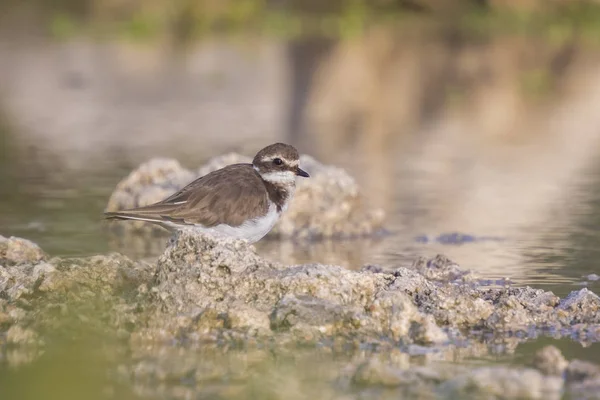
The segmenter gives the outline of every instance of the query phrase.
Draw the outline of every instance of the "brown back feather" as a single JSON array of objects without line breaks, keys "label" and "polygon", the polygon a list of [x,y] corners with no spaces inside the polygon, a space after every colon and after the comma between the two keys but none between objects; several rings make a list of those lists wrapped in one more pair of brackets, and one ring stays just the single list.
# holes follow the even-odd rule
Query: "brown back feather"
[{"label": "brown back feather", "polygon": [[[268,194],[260,176],[253,168],[251,164],[233,164],[212,172],[195,180],[179,191],[163,201],[148,206],[122,211],[123,215],[136,216],[150,218],[158,218],[165,221],[170,221],[188,224],[200,224],[206,227],[212,227],[223,223],[232,226],[239,226],[249,218],[254,218],[264,215],[269,209]],[[182,204],[175,204],[179,202],[185,202]]]}]

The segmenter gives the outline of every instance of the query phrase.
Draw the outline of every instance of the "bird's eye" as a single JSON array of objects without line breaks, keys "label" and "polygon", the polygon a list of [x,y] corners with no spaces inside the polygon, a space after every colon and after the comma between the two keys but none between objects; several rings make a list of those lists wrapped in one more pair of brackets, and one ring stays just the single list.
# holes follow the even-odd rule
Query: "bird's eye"
[{"label": "bird's eye", "polygon": [[273,163],[276,165],[282,165],[283,163],[283,161],[279,158],[275,158],[274,160],[273,158]]}]

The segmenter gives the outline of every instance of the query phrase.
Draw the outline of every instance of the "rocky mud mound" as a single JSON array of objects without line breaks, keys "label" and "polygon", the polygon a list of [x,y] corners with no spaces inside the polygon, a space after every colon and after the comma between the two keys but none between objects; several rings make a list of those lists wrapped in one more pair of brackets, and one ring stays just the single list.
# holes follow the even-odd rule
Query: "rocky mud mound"
[{"label": "rocky mud mound", "polygon": [[157,273],[152,292],[162,314],[156,323],[160,326],[170,319],[177,319],[167,325],[174,329],[172,334],[179,337],[186,332],[196,333],[192,327],[197,325],[225,327],[244,335],[291,336],[298,338],[317,340],[340,335],[363,341],[429,344],[447,343],[458,336],[468,337],[470,332],[493,332],[497,334],[538,334],[544,331],[559,332],[564,330],[594,342],[600,333],[600,297],[586,289],[575,291],[562,300],[552,293],[528,287],[492,287],[481,285],[476,276],[462,270],[454,263],[442,256],[430,260],[422,259],[407,267],[399,267],[389,272],[380,271],[376,266],[368,266],[359,271],[351,271],[338,266],[315,264],[288,266],[274,264],[261,259],[250,245],[243,241],[220,239],[181,232],[174,237],[157,263]]},{"label": "rocky mud mound", "polygon": [[290,335],[295,338],[318,340],[339,335],[364,341],[434,344],[446,343],[459,336],[468,337],[475,332],[492,332],[498,335],[519,333],[523,337],[543,332],[564,333],[588,341],[596,341],[600,332],[600,298],[586,288],[573,292],[562,300],[551,292],[527,287],[492,287],[481,284],[476,276],[442,256],[431,259],[419,259],[412,265],[384,271],[376,266],[366,266],[358,272],[333,265],[311,264],[288,266],[268,262],[257,255],[254,247],[245,241],[179,232],[172,239],[156,263],[136,262],[118,254],[71,259],[49,258],[35,243],[19,238],[0,238],[0,299],[7,308],[24,306],[21,313],[36,313],[37,304],[46,307],[49,299],[59,301],[73,299],[80,301],[99,297],[126,302],[150,323],[132,330],[132,334],[150,338],[156,333],[173,337],[189,334],[191,338],[221,333],[225,330],[238,333],[242,337],[276,337]]},{"label": "rocky mud mound", "polygon": [[[205,377],[212,362],[188,349],[230,346],[295,353],[296,349],[374,349],[373,355],[349,359],[343,369],[333,368],[331,378],[357,395],[379,387],[406,393],[442,393],[451,398],[460,398],[467,393],[479,393],[487,398],[558,398],[565,389],[581,398],[598,391],[600,376],[596,365],[574,360],[568,363],[556,349],[538,353],[531,367],[449,365],[439,360],[419,367],[381,356],[420,354],[435,360],[452,351],[465,357],[489,353],[488,340],[517,344],[545,333],[558,337],[570,337],[586,343],[596,342],[600,333],[600,298],[587,289],[576,290],[562,300],[550,292],[524,287],[492,287],[481,284],[476,276],[442,256],[386,271],[372,265],[355,272],[333,265],[311,264],[287,266],[271,263],[258,256],[253,246],[244,241],[191,234],[183,231],[174,236],[156,263],[135,262],[119,254],[72,259],[49,258],[35,243],[22,239],[0,237],[0,339],[14,356],[0,358],[21,364],[31,362],[53,342],[47,340],[49,332],[62,329],[66,316],[102,332],[103,337],[118,337],[131,356],[119,368],[120,377],[138,384],[143,392],[160,382],[163,391],[181,390],[180,381],[193,398],[204,389],[205,379],[218,379],[218,365]],[[14,357],[15,349],[27,350],[27,357]],[[222,372],[231,378],[231,370]]]},{"label": "rocky mud mound", "polygon": [[[364,204],[356,181],[342,169],[321,164],[310,156],[302,155],[299,164],[312,176],[307,179],[298,179],[294,200],[287,211],[269,234],[269,237],[314,239],[328,238],[369,236],[381,232],[384,216],[382,210],[368,210]],[[230,153],[212,159],[195,173],[185,169],[176,160],[166,159],[154,159],[140,166],[118,184],[109,201],[105,211],[114,211],[147,205],[164,199],[198,177],[204,176],[210,172],[234,163],[249,163],[252,159],[235,153]],[[129,221],[125,223],[111,224],[119,229],[132,230],[147,233],[162,229],[152,225],[138,221]]]}]

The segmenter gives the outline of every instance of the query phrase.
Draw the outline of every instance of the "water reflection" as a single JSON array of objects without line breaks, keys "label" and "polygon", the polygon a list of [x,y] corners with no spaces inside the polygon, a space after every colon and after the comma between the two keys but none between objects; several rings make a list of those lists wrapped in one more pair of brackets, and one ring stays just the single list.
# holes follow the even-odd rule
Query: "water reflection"
[{"label": "water reflection", "polygon": [[[515,360],[524,365],[530,365],[536,351],[547,345],[555,345],[573,358],[596,361],[598,356],[597,344],[585,347],[571,341],[543,338],[525,343],[516,338],[499,341],[472,342],[467,346],[449,346],[439,350],[414,349],[397,347],[383,353],[364,348],[344,348],[336,345],[311,348],[272,348],[250,345],[244,348],[230,347],[216,347],[209,344],[183,346],[169,346],[146,343],[126,351],[122,344],[112,342],[107,347],[108,338],[94,337],[94,343],[85,335],[78,341],[62,341],[50,351],[44,352],[27,365],[16,368],[7,358],[17,359],[24,356],[24,350],[10,350],[0,353],[0,380],[10,398],[29,399],[45,398],[54,399],[79,399],[83,397],[92,399],[181,398],[357,398],[372,397],[376,393],[386,393],[391,398],[402,396],[434,398],[439,384],[473,368],[497,364],[509,364]],[[400,374],[404,372],[418,371],[425,376],[420,379]],[[380,367],[371,369],[372,374],[360,374],[367,366]]]}]

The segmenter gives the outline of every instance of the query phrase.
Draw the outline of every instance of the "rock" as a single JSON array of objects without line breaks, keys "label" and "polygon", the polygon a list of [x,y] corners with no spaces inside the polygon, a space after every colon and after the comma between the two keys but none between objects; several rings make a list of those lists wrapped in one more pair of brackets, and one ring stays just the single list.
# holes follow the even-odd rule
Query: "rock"
[{"label": "rock", "polygon": [[110,297],[116,293],[135,289],[141,284],[146,283],[152,275],[155,268],[147,264],[137,263],[119,254],[112,254],[105,256],[97,256],[60,260],[54,260],[54,269],[48,269],[43,280],[36,282],[36,291],[50,297],[59,297],[76,298],[81,300],[88,296],[92,298],[101,295]]},{"label": "rock", "polygon": [[332,336],[336,333],[341,333],[349,330],[353,330],[361,324],[361,316],[362,312],[359,308],[345,307],[311,296],[303,296],[287,295],[280,300],[275,306],[270,318],[271,322],[271,328],[275,331],[291,331],[301,336],[306,336],[317,337],[322,334]]},{"label": "rock", "polygon": [[472,370],[458,376],[442,384],[439,391],[453,398],[482,398],[505,399],[560,399],[563,386],[562,378],[552,377],[546,377],[536,370],[532,369],[499,367],[483,367]]},{"label": "rock", "polygon": [[[85,329],[96,329],[102,332],[114,334],[131,329],[131,324],[136,318],[135,310],[141,310],[144,306],[139,288],[149,283],[153,276],[154,266],[143,263],[136,263],[120,255],[96,256],[84,258],[62,259],[55,258],[48,260],[40,256],[41,252],[38,247],[29,245],[39,256],[27,258],[39,260],[37,264],[24,264],[0,267],[0,321],[0,333],[5,330],[6,342],[19,345],[44,342],[39,336],[39,332],[52,332],[62,329],[68,330],[70,338],[79,327]],[[13,240],[17,243],[28,243],[28,241]]]},{"label": "rock", "polygon": [[269,316],[266,312],[260,311],[250,306],[240,305],[239,305],[233,309],[229,309],[227,316],[227,325],[231,330],[243,331],[247,333],[249,337],[259,337],[271,335],[271,324]]},{"label": "rock", "polygon": [[530,287],[509,287],[507,288],[486,290],[482,293],[482,297],[490,302],[494,307],[494,311],[486,320],[484,324],[488,329],[495,330],[505,330],[512,331],[527,330],[530,326],[543,325],[543,321],[555,320],[554,314],[555,308],[558,304],[560,299],[551,292],[546,292],[540,289],[534,289]]},{"label": "rock", "polygon": [[158,261],[157,285],[154,289],[165,309],[175,313],[193,313],[203,308],[225,300],[247,302],[258,296],[258,293],[253,293],[252,281],[244,278],[248,277],[252,271],[267,270],[275,267],[259,257],[256,253],[253,246],[245,241],[222,237],[218,238],[206,235],[198,235],[185,231],[180,231],[171,239],[167,248]]},{"label": "rock", "polygon": [[[299,164],[311,174],[310,179],[298,179],[294,200],[269,235],[269,237],[314,239],[365,236],[369,236],[381,231],[384,217],[382,210],[368,210],[364,204],[356,181],[342,169],[321,164],[308,155],[302,155]],[[231,164],[252,162],[249,158],[233,152],[211,159],[195,173],[184,169],[176,160],[164,159],[155,159],[143,164],[117,185],[109,200],[106,210],[111,211],[147,205],[163,199],[189,183],[195,178]],[[163,232],[162,228],[139,221],[129,221],[117,225],[147,232]]]},{"label": "rock", "polygon": [[[582,290],[562,301],[552,293],[527,287],[488,287],[443,256],[418,261],[410,268],[399,267],[391,271],[372,267],[354,271],[331,265],[313,264],[286,266],[270,262],[258,256],[253,246],[244,241],[180,232],[171,239],[156,265],[136,262],[117,254],[68,260],[54,259],[31,265],[23,265],[0,268],[0,296],[8,301],[7,305],[22,310],[38,307],[70,310],[68,304],[101,301],[114,302],[103,311],[112,325],[135,321],[142,316],[149,322],[144,326],[126,328],[138,341],[186,340],[203,340],[214,341],[268,339],[278,342],[303,341],[318,342],[342,338],[357,343],[377,343],[382,346],[402,345],[441,346],[472,331],[486,331],[498,335],[519,332],[518,337],[534,336],[542,329],[551,329],[564,335],[587,334],[590,339],[598,326],[578,323],[584,321],[593,322],[596,297],[591,291]],[[539,360],[538,368],[549,374],[554,373]],[[136,310],[151,310],[146,314],[131,313]],[[24,321],[33,314],[25,310],[25,317]]]},{"label": "rock", "polygon": [[41,280],[45,277],[55,272],[56,271],[56,267],[50,263],[46,262],[42,262],[34,266],[33,270],[32,271],[32,275],[33,277],[36,281]]},{"label": "rock", "polygon": [[[44,267],[40,268],[31,264],[26,264],[22,265],[15,265],[2,268],[0,266],[0,295],[11,302],[22,301],[28,302],[27,297],[32,295],[41,273],[41,271]],[[46,265],[44,262],[42,265]]]},{"label": "rock", "polygon": [[463,270],[455,263],[450,260],[446,257],[438,254],[434,259],[428,259],[421,257],[414,262],[411,268],[416,270],[425,277],[430,280],[446,282],[450,282],[458,280],[468,281],[473,279],[472,274],[468,271]]},{"label": "rock", "polygon": [[[404,268],[398,268],[393,273],[396,279],[389,289],[400,289],[409,294],[419,310],[424,311],[432,315],[436,322],[442,326],[448,326],[471,329],[482,324],[494,311],[493,305],[483,299],[477,289],[466,284],[460,285],[448,283],[441,285],[427,279],[422,275],[415,271]],[[443,280],[444,272],[439,277]]]},{"label": "rock", "polygon": [[558,307],[559,310],[575,312],[577,315],[572,323],[600,323],[600,297],[586,288],[584,288],[577,291],[573,291],[564,299],[560,303]]},{"label": "rock", "polygon": [[28,240],[14,237],[6,238],[0,235],[0,266],[7,266],[27,264],[34,264],[47,259],[46,253],[42,251],[38,245]]},{"label": "rock", "polygon": [[382,327],[380,333],[391,338],[396,341],[402,341],[406,338],[410,337],[415,343],[424,344],[441,343],[448,340],[447,336],[435,323],[432,316],[425,316],[417,309],[409,296],[402,292],[395,290],[388,290],[382,292],[369,307],[370,314],[377,322],[376,326]]},{"label": "rock", "polygon": [[[271,335],[282,332],[291,333],[294,337],[314,340],[335,335],[352,335],[366,339],[384,336],[409,343],[436,343],[446,341],[447,337],[430,317],[421,313],[404,292],[385,290],[395,279],[393,275],[355,272],[338,267],[314,264],[286,267],[270,263],[257,256],[254,247],[244,241],[178,232],[158,263],[157,283],[154,292],[165,314],[158,317],[158,322],[165,323],[172,315],[189,316],[190,323],[199,317],[209,324],[209,330],[221,329],[222,325],[218,318],[204,318],[208,310],[214,310],[207,315],[220,315],[227,320],[241,306],[253,308],[260,321],[264,320],[264,312],[269,315]],[[194,328],[188,326],[184,331],[191,332]],[[250,327],[252,323],[247,322],[242,328]],[[257,326],[265,326],[262,321]]]},{"label": "rock", "polygon": [[562,376],[562,375],[569,364],[567,360],[563,356],[560,350],[556,347],[550,345],[543,348],[536,352],[533,362],[534,367],[546,375]]}]

